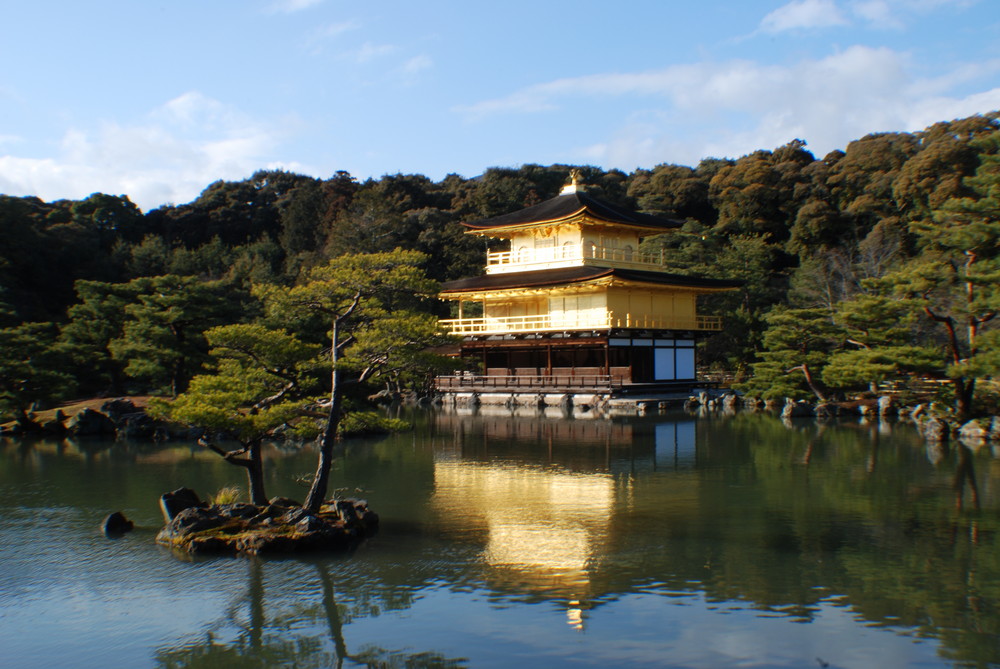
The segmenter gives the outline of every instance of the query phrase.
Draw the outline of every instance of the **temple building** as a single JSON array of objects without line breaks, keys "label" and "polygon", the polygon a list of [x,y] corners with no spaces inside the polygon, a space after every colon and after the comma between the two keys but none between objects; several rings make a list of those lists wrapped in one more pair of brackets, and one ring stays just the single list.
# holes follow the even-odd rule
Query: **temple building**
[{"label": "temple building", "polygon": [[509,241],[509,250],[487,253],[486,274],[444,283],[440,298],[457,302],[456,318],[441,321],[449,332],[463,337],[460,356],[479,362],[481,372],[437,379],[441,391],[475,389],[511,392],[569,392],[588,391],[617,394],[688,389],[696,383],[696,340],[723,327],[718,317],[698,314],[697,296],[737,288],[740,282],[670,274],[667,257],[640,253],[641,239],[678,229],[683,223],[626,210],[589,196],[574,179],[557,197],[519,211],[478,222],[464,223],[469,234]]}]

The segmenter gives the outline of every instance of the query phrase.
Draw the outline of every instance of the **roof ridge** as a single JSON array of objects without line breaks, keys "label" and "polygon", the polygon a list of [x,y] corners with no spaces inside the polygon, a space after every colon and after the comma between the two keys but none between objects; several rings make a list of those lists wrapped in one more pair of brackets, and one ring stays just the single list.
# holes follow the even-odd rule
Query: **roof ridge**
[{"label": "roof ridge", "polygon": [[550,223],[573,217],[585,211],[589,212],[596,218],[608,222],[654,229],[668,230],[681,227],[682,222],[624,209],[580,191],[576,191],[559,195],[537,204],[512,212],[473,222],[462,222],[463,226],[476,231]]}]

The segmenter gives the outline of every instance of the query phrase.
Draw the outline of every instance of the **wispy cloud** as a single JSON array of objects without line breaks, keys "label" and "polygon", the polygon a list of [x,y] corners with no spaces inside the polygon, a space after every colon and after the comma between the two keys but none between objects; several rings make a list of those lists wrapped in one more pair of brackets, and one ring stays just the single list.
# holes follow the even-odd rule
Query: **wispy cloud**
[{"label": "wispy cloud", "polygon": [[324,2],[326,0],[272,0],[268,8],[270,12],[277,13],[293,13],[308,9]]},{"label": "wispy cloud", "polygon": [[401,68],[404,74],[412,75],[427,69],[433,66],[433,61],[427,54],[421,54],[407,60]]},{"label": "wispy cloud", "polygon": [[271,123],[258,120],[193,90],[166,102],[137,123],[127,124],[109,120],[95,129],[73,128],[65,133],[55,155],[43,158],[30,158],[0,154],[0,192],[15,194],[35,194],[48,199],[59,197],[83,198],[92,192],[126,193],[140,206],[147,208],[170,202],[190,201],[209,183],[218,179],[240,179],[265,166],[299,170],[301,165],[275,162],[272,156],[277,145],[295,124],[294,118]]},{"label": "wispy cloud", "polygon": [[979,0],[793,0],[766,15],[761,21],[757,33],[776,34],[795,30],[833,28],[855,25],[863,25],[869,28],[898,30],[904,28],[914,15],[923,15],[940,10],[962,10],[977,4]]},{"label": "wispy cloud", "polygon": [[370,42],[365,42],[361,47],[344,55],[349,59],[359,64],[363,64],[368,63],[393,53],[398,49],[395,46],[386,44],[377,44]]},{"label": "wispy cloud", "polygon": [[361,26],[360,22],[354,20],[326,25],[318,31],[317,35],[322,38],[334,38],[351,31],[358,30]]},{"label": "wispy cloud", "polygon": [[760,28],[763,32],[776,33],[798,29],[819,28],[846,25],[847,21],[833,0],[793,0],[766,15],[761,21]]},{"label": "wispy cloud", "polygon": [[903,23],[893,10],[891,3],[886,0],[858,0],[850,5],[851,13],[866,22],[872,27],[891,28],[895,29],[903,27]]},{"label": "wispy cloud", "polygon": [[336,43],[345,35],[362,28],[362,22],[355,20],[339,22],[319,26],[310,32],[306,38],[303,45],[304,49],[313,55],[318,55],[324,52],[330,42]]},{"label": "wispy cloud", "polygon": [[407,59],[398,67],[397,71],[401,84],[406,87],[411,87],[416,85],[422,80],[422,73],[432,68],[434,64],[433,59],[428,55],[423,53]]},{"label": "wispy cloud", "polygon": [[706,156],[737,156],[761,148],[776,147],[795,138],[804,138],[820,155],[875,130],[918,130],[934,122],[1000,108],[1000,89],[957,95],[951,93],[978,73],[1000,71],[998,63],[958,69],[951,77],[917,78],[911,74],[908,56],[888,49],[856,46],[821,59],[804,61],[791,66],[764,65],[750,61],[680,65],[642,73],[603,74],[561,79],[533,86],[496,99],[483,101],[454,110],[473,122],[502,114],[535,114],[567,109],[591,99],[631,98],[629,116],[612,121],[618,128],[613,135],[579,149],[581,155],[596,162],[625,169],[662,162],[665,156],[691,165]]}]

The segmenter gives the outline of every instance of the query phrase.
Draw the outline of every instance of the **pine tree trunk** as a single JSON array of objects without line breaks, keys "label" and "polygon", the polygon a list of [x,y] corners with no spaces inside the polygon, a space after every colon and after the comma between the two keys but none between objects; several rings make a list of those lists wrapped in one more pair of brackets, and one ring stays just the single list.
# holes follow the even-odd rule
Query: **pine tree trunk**
[{"label": "pine tree trunk", "polygon": [[975,386],[975,379],[954,378],[956,416],[959,421],[964,422],[972,415],[972,408]]},{"label": "pine tree trunk", "polygon": [[332,466],[334,449],[341,411],[341,395],[339,387],[340,373],[335,370],[332,376],[332,383],[331,402],[326,426],[322,438],[317,468],[312,484],[305,503],[305,507],[314,512],[319,510],[325,500],[328,488],[330,471]]},{"label": "pine tree trunk", "polygon": [[250,491],[251,503],[260,506],[264,506],[268,504],[268,498],[265,491],[261,450],[261,443],[258,441],[250,445],[248,452],[249,461],[246,466]]},{"label": "pine tree trunk", "polygon": [[331,342],[331,360],[332,364],[330,404],[326,427],[323,433],[317,467],[304,507],[314,512],[319,510],[325,500],[328,489],[330,471],[332,466],[333,454],[337,432],[341,416],[341,402],[340,371],[336,368],[339,357],[339,319],[335,318],[332,327]]},{"label": "pine tree trunk", "polygon": [[805,381],[810,389],[820,402],[827,402],[830,395],[829,390],[824,383],[813,375],[807,364],[803,364],[790,368],[785,372],[791,372],[797,370],[802,372]]}]

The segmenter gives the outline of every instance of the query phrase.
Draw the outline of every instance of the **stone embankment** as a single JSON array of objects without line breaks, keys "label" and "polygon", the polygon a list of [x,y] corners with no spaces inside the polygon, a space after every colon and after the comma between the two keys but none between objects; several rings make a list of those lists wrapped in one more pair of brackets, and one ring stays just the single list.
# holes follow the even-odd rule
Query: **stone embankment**
[{"label": "stone embankment", "polygon": [[813,417],[820,420],[843,416],[871,417],[881,419],[893,418],[913,421],[927,442],[938,443],[957,438],[968,444],[1000,443],[1000,416],[977,418],[961,423],[955,421],[935,404],[899,405],[892,396],[881,396],[876,399],[817,403],[786,398],[782,401],[746,396],[734,391],[706,391],[688,398],[684,407],[690,410],[701,408],[731,413],[741,409],[749,411],[766,411],[779,413],[783,419],[803,417]]},{"label": "stone embankment", "polygon": [[589,392],[575,393],[555,393],[483,392],[472,391],[447,393],[440,398],[439,402],[451,407],[462,408],[476,408],[483,405],[490,406],[501,406],[509,409],[524,408],[538,409],[557,408],[567,411],[576,410],[580,411],[603,410],[608,408],[609,398],[606,394]]},{"label": "stone embankment", "polygon": [[379,519],[364,500],[348,499],[327,501],[318,512],[313,512],[286,498],[273,498],[264,506],[242,503],[208,505],[193,490],[182,488],[162,496],[160,501],[166,524],[156,537],[158,543],[189,554],[237,554],[256,555],[349,550],[377,531]]},{"label": "stone embankment", "polygon": [[154,420],[146,413],[144,405],[131,399],[119,398],[101,402],[93,401],[72,407],[43,413],[37,416],[27,416],[34,422],[15,422],[0,426],[2,434],[39,434],[57,437],[98,437],[120,439],[163,440],[178,437],[190,437],[187,433],[179,434],[179,427]]}]

